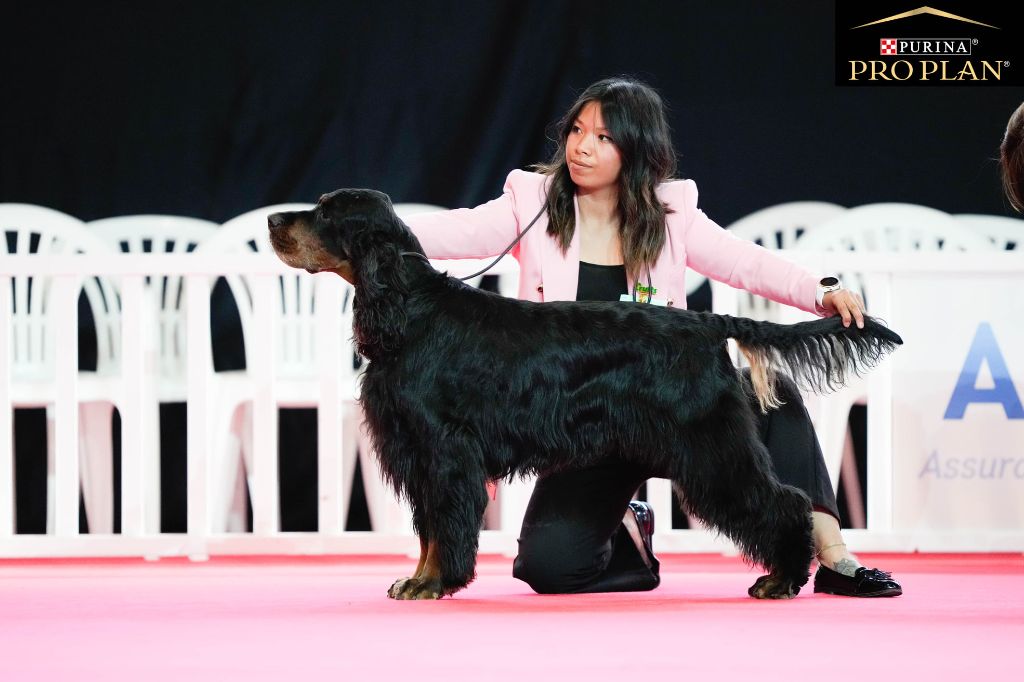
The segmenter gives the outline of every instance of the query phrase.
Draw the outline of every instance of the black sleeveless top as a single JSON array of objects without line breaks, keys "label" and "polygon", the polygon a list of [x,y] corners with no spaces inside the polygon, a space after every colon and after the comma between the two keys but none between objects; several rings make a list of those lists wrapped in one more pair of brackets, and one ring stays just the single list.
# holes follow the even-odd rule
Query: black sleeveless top
[{"label": "black sleeveless top", "polygon": [[624,264],[614,265],[601,265],[580,261],[577,295],[576,301],[619,301],[620,295],[628,292],[625,268]]}]

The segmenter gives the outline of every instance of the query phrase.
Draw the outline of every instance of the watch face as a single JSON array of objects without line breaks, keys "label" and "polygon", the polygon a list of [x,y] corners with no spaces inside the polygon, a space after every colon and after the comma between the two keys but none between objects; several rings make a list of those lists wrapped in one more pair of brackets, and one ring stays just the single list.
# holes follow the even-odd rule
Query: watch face
[{"label": "watch face", "polygon": [[830,276],[831,277],[826,277],[820,280],[820,285],[824,287],[834,286],[840,283],[839,282],[838,278]]}]

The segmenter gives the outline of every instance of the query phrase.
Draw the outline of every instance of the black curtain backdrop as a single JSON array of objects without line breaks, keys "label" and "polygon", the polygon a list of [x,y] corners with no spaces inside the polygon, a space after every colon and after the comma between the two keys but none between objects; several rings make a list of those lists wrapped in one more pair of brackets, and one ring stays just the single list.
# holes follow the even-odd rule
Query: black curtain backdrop
[{"label": "black curtain backdrop", "polygon": [[[223,221],[253,208],[288,201],[312,201],[325,191],[348,185],[387,191],[395,202],[425,202],[452,207],[475,205],[498,195],[507,172],[546,159],[552,153],[549,128],[586,85],[601,77],[626,73],[648,81],[666,97],[680,161],[679,175],[697,180],[703,209],[723,226],[762,207],[792,200],[824,200],[850,206],[883,200],[917,203],[952,212],[1011,214],[1001,194],[995,158],[1007,118],[1024,96],[1021,87],[915,87],[838,88],[834,84],[834,3],[812,0],[804,2],[719,0],[714,2],[500,1],[353,2],[304,0],[289,2],[159,2],[23,3],[0,10],[0,199],[52,207],[86,220],[123,214],[164,213]],[[315,528],[315,458],[310,454],[308,416],[282,420],[282,440],[288,444],[286,495],[307,501],[282,503],[286,529]],[[165,475],[176,492],[166,494],[167,530],[184,529],[182,410],[165,442]],[[39,438],[26,442],[27,416],[19,417],[19,491],[39,488]],[[19,495],[19,530],[38,530],[39,500],[29,509]],[[221,349],[219,367],[233,366],[240,353]],[[893,13],[921,6],[922,2],[889,2]]]},{"label": "black curtain backdrop", "polygon": [[397,201],[423,201],[452,207],[474,205],[499,195],[506,172],[549,157],[548,128],[587,84],[606,75],[633,74],[655,85],[669,103],[681,175],[698,181],[705,211],[723,225],[765,206],[789,200],[818,199],[849,205],[878,201],[907,201],[955,212],[1006,213],[993,160],[1007,119],[1022,97],[1022,88],[920,87],[837,88],[833,83],[834,3],[721,0],[714,2],[348,2],[307,0],[294,2],[25,3],[2,10],[0,140],[0,200],[42,204],[87,219],[138,213],[169,213],[223,221],[252,208],[284,201],[312,201],[324,191],[347,185],[379,188]]}]

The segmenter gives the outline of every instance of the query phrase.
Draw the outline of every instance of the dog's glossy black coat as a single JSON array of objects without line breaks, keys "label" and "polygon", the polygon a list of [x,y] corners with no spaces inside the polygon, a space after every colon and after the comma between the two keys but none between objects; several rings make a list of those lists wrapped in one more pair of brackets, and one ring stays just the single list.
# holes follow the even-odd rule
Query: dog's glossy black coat
[{"label": "dog's glossy black coat", "polygon": [[424,546],[435,545],[441,593],[450,594],[472,581],[488,480],[592,465],[612,459],[631,462],[674,481],[689,511],[732,539],[749,559],[766,567],[772,577],[757,596],[792,597],[807,580],[812,553],[809,499],[799,490],[779,483],[757,434],[748,399],[727,352],[726,338],[772,352],[796,374],[816,384],[841,382],[843,371],[868,365],[900,341],[895,334],[871,319],[863,330],[843,328],[838,317],[787,326],[634,303],[554,302],[541,304],[504,298],[468,286],[429,267],[413,234],[395,215],[386,196],[369,190],[341,190],[323,197],[314,211],[271,215],[271,239],[280,257],[292,266],[340,272],[355,283],[355,335],[360,353],[371,360],[363,379],[361,399],[384,476],[412,505],[416,530]]}]

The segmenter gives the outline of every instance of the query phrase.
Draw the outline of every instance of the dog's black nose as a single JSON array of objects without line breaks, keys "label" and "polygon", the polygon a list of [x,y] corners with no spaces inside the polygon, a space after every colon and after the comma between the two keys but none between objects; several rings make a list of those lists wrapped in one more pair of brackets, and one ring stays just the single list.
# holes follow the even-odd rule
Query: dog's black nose
[{"label": "dog's black nose", "polygon": [[287,224],[287,221],[284,215],[280,213],[270,214],[268,218],[269,229],[279,228]]}]

